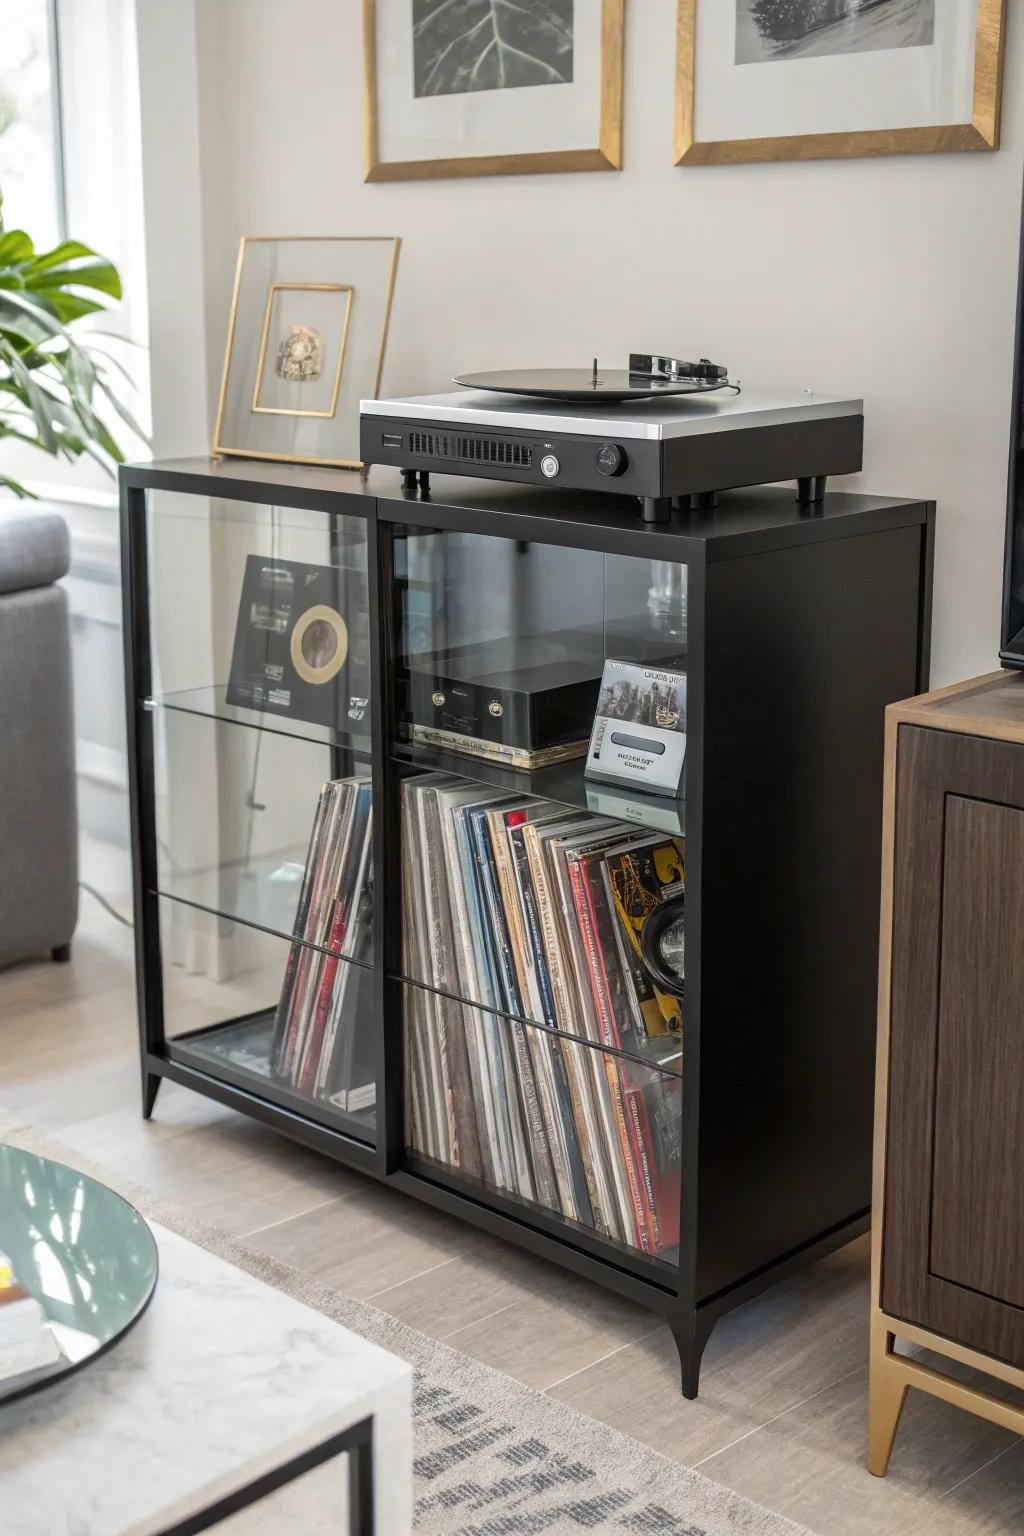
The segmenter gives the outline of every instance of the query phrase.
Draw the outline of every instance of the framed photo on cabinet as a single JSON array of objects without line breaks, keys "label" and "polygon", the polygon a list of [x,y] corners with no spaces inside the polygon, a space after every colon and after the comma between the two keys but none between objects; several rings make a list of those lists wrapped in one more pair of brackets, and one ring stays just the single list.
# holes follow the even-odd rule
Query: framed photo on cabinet
[{"label": "framed photo on cabinet", "polygon": [[359,469],[359,402],[379,392],[400,241],[392,237],[244,237],[240,244],[213,447],[220,454]]},{"label": "framed photo on cabinet", "polygon": [[377,181],[621,168],[624,0],[364,0],[365,180]]},{"label": "framed photo on cabinet", "polygon": [[678,0],[675,161],[685,165],[865,156],[997,148],[1006,0]]}]

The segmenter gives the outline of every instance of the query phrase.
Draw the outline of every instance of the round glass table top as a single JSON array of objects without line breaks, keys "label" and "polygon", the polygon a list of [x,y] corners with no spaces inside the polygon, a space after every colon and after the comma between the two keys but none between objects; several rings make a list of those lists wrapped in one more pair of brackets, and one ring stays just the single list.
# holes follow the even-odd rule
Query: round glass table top
[{"label": "round glass table top", "polygon": [[0,1289],[0,1401],[32,1391],[76,1369],[114,1343],[142,1315],[152,1295],[158,1275],[158,1253],[154,1237],[140,1214],[114,1191],[66,1165],[0,1143],[0,1286],[6,1273],[41,1306],[44,1317],[32,1305],[5,1305]]}]

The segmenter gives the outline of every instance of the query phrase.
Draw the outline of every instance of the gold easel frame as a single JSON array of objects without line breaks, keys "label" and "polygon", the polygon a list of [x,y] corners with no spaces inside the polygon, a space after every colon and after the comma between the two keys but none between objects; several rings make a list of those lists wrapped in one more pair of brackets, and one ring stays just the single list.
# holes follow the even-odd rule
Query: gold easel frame
[{"label": "gold easel frame", "polygon": [[713,141],[695,141],[695,65],[699,0],[678,0],[674,157],[675,165],[728,164],[998,149],[1006,0],[978,0],[972,117],[969,123]]},{"label": "gold easel frame", "polygon": [[222,442],[222,436],[228,381],[234,344],[242,277],[247,249],[252,244],[292,241],[331,243],[390,243],[392,251],[385,295],[380,347],[372,387],[366,398],[376,398],[379,394],[401,243],[400,237],[365,236],[261,236],[242,236],[236,267],[217,414],[213,433],[213,454],[218,455],[364,471],[367,466],[359,459],[351,460],[233,447]]},{"label": "gold easel frame", "polygon": [[[1012,675],[1000,672],[941,689],[907,702],[889,706],[886,712],[883,794],[883,823],[877,1056],[876,1067],[871,1269],[868,1469],[879,1478],[886,1474],[908,1389],[914,1387],[1019,1434],[1024,1434],[1024,1409],[973,1386],[969,1386],[920,1361],[894,1352],[897,1339],[915,1344],[1024,1391],[1024,1371],[928,1330],[887,1315],[881,1305],[881,1288],[889,1066],[896,803],[897,737],[902,724],[991,737],[993,722],[963,713],[944,715],[927,707],[959,693],[973,691]],[[1024,743],[1024,726],[1002,722],[999,738]]]},{"label": "gold easel frame", "polygon": [[[330,419],[336,411],[347,344],[353,289],[350,284],[308,283],[270,283],[268,291],[253,390],[252,411],[257,414],[268,414]],[[260,405],[258,401],[263,380],[272,314],[276,295],[282,291],[346,293],[341,339],[330,404],[326,410],[308,410]]]},{"label": "gold easel frame", "polygon": [[601,0],[601,81],[598,144],[595,148],[541,151],[517,154],[453,157],[430,160],[382,161],[379,156],[378,115],[376,81],[376,0],[363,0],[364,90],[364,179],[368,182],[587,171],[620,170],[622,162],[622,119],[624,12],[625,0]]}]

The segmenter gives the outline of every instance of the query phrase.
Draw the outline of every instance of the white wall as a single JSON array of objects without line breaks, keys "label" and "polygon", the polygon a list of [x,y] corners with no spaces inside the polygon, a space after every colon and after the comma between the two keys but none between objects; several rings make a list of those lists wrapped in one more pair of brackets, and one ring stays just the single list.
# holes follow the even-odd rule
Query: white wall
[{"label": "white wall", "polygon": [[1024,153],[1024,26],[1009,20],[1001,152],[764,166],[678,169],[671,166],[675,0],[630,0],[628,7],[623,172],[365,186],[362,180],[361,0],[197,0],[210,386],[218,383],[238,238],[249,234],[401,234],[404,241],[383,389],[391,393],[438,389],[460,368],[622,359],[631,346],[723,359],[749,387],[815,388],[864,396],[866,408],[865,470],[853,483],[878,492],[936,498],[940,506],[932,673],[937,685],[996,665],[1019,213]]}]

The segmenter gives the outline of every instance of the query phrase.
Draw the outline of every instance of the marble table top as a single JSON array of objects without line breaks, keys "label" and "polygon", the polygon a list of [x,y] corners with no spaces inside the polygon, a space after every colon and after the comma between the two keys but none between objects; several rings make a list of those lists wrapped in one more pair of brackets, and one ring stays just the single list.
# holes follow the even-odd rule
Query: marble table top
[{"label": "marble table top", "polygon": [[[155,1223],[161,1273],[150,1308],[129,1334],[81,1372],[33,1396],[0,1405],[0,1525],[19,1536],[151,1536],[373,1413],[378,1530],[390,1536],[411,1529],[411,1372],[408,1365],[316,1312]],[[345,1529],[336,1508],[324,1528]]]}]

